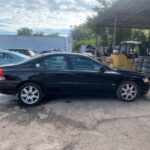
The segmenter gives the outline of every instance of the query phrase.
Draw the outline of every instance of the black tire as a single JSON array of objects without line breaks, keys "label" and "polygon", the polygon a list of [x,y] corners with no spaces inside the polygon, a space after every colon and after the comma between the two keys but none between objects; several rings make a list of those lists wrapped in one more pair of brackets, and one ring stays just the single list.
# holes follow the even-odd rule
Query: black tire
[{"label": "black tire", "polygon": [[145,58],[144,61],[144,63],[150,63],[150,56],[149,58]]},{"label": "black tire", "polygon": [[150,68],[147,68],[143,67],[142,70],[143,73],[150,73]]},{"label": "black tire", "polygon": [[143,67],[143,64],[141,63],[137,63],[136,62],[135,67]]},{"label": "black tire", "polygon": [[149,78],[150,78],[150,73],[145,72],[144,75]]},{"label": "black tire", "polygon": [[139,72],[142,72],[142,67],[135,67],[135,70]]},{"label": "black tire", "polygon": [[149,56],[148,56],[140,56],[137,58],[144,58],[142,59],[149,58]]},{"label": "black tire", "polygon": [[150,68],[150,63],[144,63],[143,66],[145,68]]},{"label": "black tire", "polygon": [[[43,93],[41,88],[37,84],[31,83],[26,83],[24,84],[19,88],[18,93],[18,104],[22,106],[35,106],[37,105],[42,101],[43,97]],[[33,92],[35,92],[37,90],[37,91],[34,95],[34,96],[38,97],[36,99],[36,101],[32,95],[30,96],[28,92],[28,94],[25,92],[24,92],[25,90],[25,89],[29,92],[28,89],[30,90],[31,86],[33,89],[32,92],[30,92],[33,94]],[[28,100],[27,101],[29,102],[25,102],[25,98],[23,98],[23,91],[24,93],[24,95],[28,95],[29,96],[26,96]],[[32,97],[32,98],[34,102],[31,102],[31,97]],[[30,97],[30,98],[30,102],[28,98]],[[33,90],[36,90],[34,91]]]},{"label": "black tire", "polygon": [[[121,84],[118,88],[117,93],[117,98],[122,101],[128,102],[132,102],[133,101],[137,98],[138,98],[140,94],[138,85],[134,82],[128,81],[122,83]],[[131,85],[135,88],[133,89],[135,93],[134,96],[131,94],[133,96],[127,96],[131,98],[129,99],[126,98],[128,97],[124,95],[123,97],[123,92],[122,91],[124,90],[122,90],[127,84]],[[129,91],[125,92],[126,93],[128,93],[126,95],[131,93],[127,92]]]},{"label": "black tire", "polygon": [[143,63],[144,59],[142,58],[135,58],[135,63]]}]

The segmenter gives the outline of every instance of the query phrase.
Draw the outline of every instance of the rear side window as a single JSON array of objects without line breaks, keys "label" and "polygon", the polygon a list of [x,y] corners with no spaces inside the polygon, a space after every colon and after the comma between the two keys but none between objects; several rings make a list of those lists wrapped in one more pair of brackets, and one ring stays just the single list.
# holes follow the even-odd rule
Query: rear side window
[{"label": "rear side window", "polygon": [[45,60],[45,65],[47,70],[58,70],[56,71],[63,70],[67,70],[68,69],[67,64],[66,58],[63,56],[54,56],[50,57],[46,59]]},{"label": "rear side window", "polygon": [[45,67],[46,70],[53,71],[63,71],[68,70],[68,68],[67,61],[65,56],[51,56],[49,57],[48,57],[44,59],[39,62],[40,66],[39,69],[44,69]]}]

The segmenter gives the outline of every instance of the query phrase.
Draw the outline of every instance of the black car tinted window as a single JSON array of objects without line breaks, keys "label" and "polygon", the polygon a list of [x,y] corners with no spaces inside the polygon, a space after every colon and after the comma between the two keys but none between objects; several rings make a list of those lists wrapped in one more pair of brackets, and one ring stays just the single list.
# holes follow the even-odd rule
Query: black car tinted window
[{"label": "black car tinted window", "polygon": [[102,65],[98,64],[89,58],[88,58],[81,56],[71,56],[71,61],[73,66],[73,70],[82,70],[80,71],[84,70],[99,71],[101,67],[101,66]]},{"label": "black car tinted window", "polygon": [[61,70],[67,70],[68,69],[67,64],[67,62],[65,56],[52,56],[50,57],[45,59],[44,62],[45,66],[47,70],[54,70],[61,71],[59,70],[63,71]]}]

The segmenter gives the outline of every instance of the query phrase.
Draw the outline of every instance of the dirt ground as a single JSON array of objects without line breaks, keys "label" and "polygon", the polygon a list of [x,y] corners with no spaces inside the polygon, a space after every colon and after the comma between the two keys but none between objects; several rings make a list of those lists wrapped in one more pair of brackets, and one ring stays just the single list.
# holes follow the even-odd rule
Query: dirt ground
[{"label": "dirt ground", "polygon": [[139,99],[134,102],[128,103],[119,101],[114,98],[89,97],[67,98],[59,98],[47,101],[43,103],[39,106],[30,108],[19,107],[16,103],[16,97],[0,95],[0,150],[148,150],[150,147],[150,94]]}]

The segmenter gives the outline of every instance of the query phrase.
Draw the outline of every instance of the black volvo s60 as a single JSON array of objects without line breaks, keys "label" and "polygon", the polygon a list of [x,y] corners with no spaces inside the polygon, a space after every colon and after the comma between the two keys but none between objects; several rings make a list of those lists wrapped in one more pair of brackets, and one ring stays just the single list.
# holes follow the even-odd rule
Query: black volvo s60
[{"label": "black volvo s60", "polygon": [[148,78],[141,74],[136,72],[127,71],[115,69],[110,68],[99,62],[91,58],[78,54],[57,53],[55,54],[48,54],[39,56],[32,59],[19,64],[14,65],[0,66],[0,93],[7,94],[18,95],[18,100],[19,104],[29,106],[35,105],[39,104],[46,95],[50,95],[56,93],[70,93],[74,94],[79,93],[104,93],[108,95],[111,94],[116,94],[118,98],[124,101],[131,101],[135,100],[138,96],[143,95],[148,93],[149,87],[149,82]]}]

